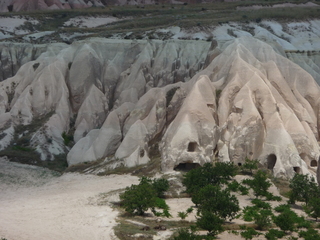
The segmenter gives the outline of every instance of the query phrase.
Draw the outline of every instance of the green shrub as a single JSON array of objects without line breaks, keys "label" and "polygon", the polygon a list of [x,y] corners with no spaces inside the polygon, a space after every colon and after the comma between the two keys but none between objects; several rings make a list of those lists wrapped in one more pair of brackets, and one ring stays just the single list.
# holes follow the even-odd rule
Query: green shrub
[{"label": "green shrub", "polygon": [[276,240],[276,239],[284,237],[286,235],[285,232],[275,229],[270,229],[265,235],[266,239],[269,240]]},{"label": "green shrub", "polygon": [[218,216],[211,212],[207,211],[204,211],[200,213],[200,217],[198,218],[196,223],[198,227],[208,231],[208,235],[211,236],[215,236],[224,230],[222,226],[222,225],[224,222],[225,221]]},{"label": "green shrub", "polygon": [[241,195],[247,195],[249,192],[249,188],[246,187],[242,185],[235,180],[231,181],[231,182],[227,184],[228,189],[233,192],[240,192]]},{"label": "green shrub", "polygon": [[255,221],[253,222],[257,225],[257,229],[262,230],[268,229],[272,224],[272,220],[273,214],[270,208],[271,208],[269,204],[270,209],[266,206],[263,206],[267,209],[259,208],[256,206],[248,206],[244,208],[243,213],[243,219],[246,221]]},{"label": "green shrub", "polygon": [[184,212],[178,212],[178,217],[180,217],[183,221],[188,215],[188,213]]},{"label": "green shrub", "polygon": [[297,228],[305,228],[307,229],[312,227],[312,226],[311,222],[307,220],[302,216],[301,216],[297,218]]},{"label": "green shrub", "polygon": [[273,219],[274,222],[281,230],[286,231],[292,231],[295,229],[295,225],[299,220],[297,214],[290,209],[287,209],[283,211],[277,216],[274,216]]},{"label": "green shrub", "polygon": [[174,240],[208,240],[215,239],[211,236],[207,236],[199,235],[195,234],[195,232],[189,229],[185,228],[181,228],[169,239]]},{"label": "green shrub", "polygon": [[153,188],[154,188],[157,193],[157,195],[159,198],[163,198],[164,196],[164,192],[168,190],[169,188],[169,184],[168,180],[163,178],[158,178],[160,179],[154,179],[152,183]]},{"label": "green shrub", "polygon": [[196,239],[197,236],[192,232],[188,229],[186,228],[182,228],[180,229],[179,229],[177,233],[178,235],[173,237],[172,239],[175,240],[192,240]]},{"label": "green shrub", "polygon": [[314,197],[309,200],[308,205],[304,206],[304,209],[307,214],[311,217],[315,218],[316,220],[317,221],[320,216],[320,198],[318,198]]},{"label": "green shrub", "polygon": [[266,196],[266,200],[271,201],[282,201],[282,197],[278,196],[275,196],[271,193],[267,193]]},{"label": "green shrub", "polygon": [[270,204],[259,199],[254,199],[250,202],[253,204],[258,208],[265,209],[267,209],[271,210],[271,206]]},{"label": "green shrub", "polygon": [[189,214],[194,210],[192,209],[194,208],[190,207],[185,211],[187,212],[178,212],[178,217],[180,217],[183,221],[188,215]]},{"label": "green shrub", "polygon": [[274,208],[275,211],[279,213],[281,213],[287,210],[290,210],[290,206],[287,204],[282,204]]},{"label": "green shrub", "polygon": [[257,160],[251,160],[247,158],[246,157],[245,162],[241,167],[241,171],[244,173],[248,173],[252,175],[253,174],[253,170],[254,170],[258,169],[258,165],[259,161]]},{"label": "green shrub", "polygon": [[70,146],[69,145],[73,140],[73,136],[71,135],[69,135],[65,132],[63,132],[62,135],[63,141],[64,139],[64,143],[66,146]]},{"label": "green shrub", "polygon": [[241,231],[241,236],[246,239],[246,240],[251,239],[256,236],[261,235],[261,233],[257,232],[255,229],[250,227],[251,228],[249,228],[246,230],[242,232]]},{"label": "green shrub", "polygon": [[244,221],[248,221],[249,222],[254,221],[254,217],[257,213],[257,208],[253,206],[246,206],[243,210],[243,216],[242,216],[244,220]]},{"label": "green shrub", "polygon": [[256,198],[264,196],[266,197],[267,196],[271,193],[268,192],[268,190],[271,185],[271,184],[268,180],[267,173],[261,170],[259,170],[253,175],[253,179],[246,179],[242,181],[244,185],[245,184],[247,185],[251,188],[252,188],[256,197]]},{"label": "green shrub", "polygon": [[306,231],[300,231],[299,233],[299,237],[304,238],[306,240],[320,240],[320,236],[318,232],[319,231],[317,231],[314,229],[311,228]]},{"label": "green shrub", "polygon": [[265,230],[269,228],[272,224],[272,220],[271,218],[273,215],[271,210],[265,209],[260,209],[254,216],[254,221],[257,226],[257,229],[261,230]]}]

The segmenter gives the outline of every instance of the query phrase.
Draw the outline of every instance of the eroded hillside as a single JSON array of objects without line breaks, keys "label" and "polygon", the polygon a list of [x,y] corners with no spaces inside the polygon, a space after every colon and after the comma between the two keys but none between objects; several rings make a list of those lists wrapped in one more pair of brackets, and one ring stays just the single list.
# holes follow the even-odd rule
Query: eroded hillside
[{"label": "eroded hillside", "polygon": [[[98,171],[124,166],[131,167],[147,163],[159,152],[161,156],[161,169],[167,171],[195,164],[202,164],[216,159],[242,164],[246,157],[260,160],[261,164],[273,170],[275,176],[291,176],[296,172],[307,173],[316,171],[320,154],[318,145],[319,131],[319,105],[320,89],[318,83],[320,54],[316,51],[303,52],[288,51],[274,41],[267,43],[252,37],[242,37],[231,41],[217,41],[143,40],[135,41],[127,40],[93,39],[66,44],[54,44],[43,46],[34,45],[19,58],[20,63],[3,64],[4,73],[12,71],[13,66],[19,68],[16,74],[1,83],[1,105],[0,124],[3,131],[1,142],[2,153],[32,151],[32,158],[38,153],[42,161],[51,161],[67,153],[68,166],[100,160],[101,167]],[[19,56],[20,50],[31,46],[22,44],[14,49]],[[69,145],[72,135],[75,145]],[[8,52],[2,51],[3,60]]]}]

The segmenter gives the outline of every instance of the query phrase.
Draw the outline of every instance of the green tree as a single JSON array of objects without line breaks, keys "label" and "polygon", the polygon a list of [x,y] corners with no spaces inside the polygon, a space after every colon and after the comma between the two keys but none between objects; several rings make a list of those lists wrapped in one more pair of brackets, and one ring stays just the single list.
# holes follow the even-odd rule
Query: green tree
[{"label": "green tree", "polygon": [[155,190],[156,190],[157,194],[157,195],[159,198],[163,198],[164,196],[164,192],[168,190],[169,188],[169,184],[168,180],[163,178],[158,178],[160,179],[155,179],[152,181],[152,185]]},{"label": "green tree", "polygon": [[197,226],[203,229],[208,231],[208,235],[211,236],[215,236],[224,230],[222,226],[222,224],[225,222],[220,217],[209,211],[203,211],[199,213],[199,218],[197,218],[197,223],[196,221]]},{"label": "green tree", "polygon": [[214,236],[223,230],[222,225],[226,219],[232,220],[240,209],[238,199],[233,195],[231,195],[228,189],[222,189],[219,185],[215,186],[211,185],[207,185],[201,189],[192,196],[192,201],[198,206],[197,219],[197,226],[208,231],[208,235]]},{"label": "green tree", "polygon": [[232,163],[227,163],[217,162],[214,166],[210,163],[206,163],[202,167],[194,169],[185,174],[182,182],[186,187],[186,192],[192,195],[207,185],[211,184],[214,185],[219,185],[225,183],[235,176],[237,172],[237,167]]},{"label": "green tree", "polygon": [[156,201],[157,195],[155,190],[149,182],[144,179],[142,180],[141,180],[139,185],[130,185],[132,186],[126,188],[126,191],[120,195],[120,200],[122,201],[122,205],[126,211],[132,214],[143,215],[145,211],[146,211],[150,208],[151,209],[156,207]]},{"label": "green tree", "polygon": [[271,185],[271,184],[268,180],[267,174],[265,171],[259,170],[253,175],[253,179],[246,179],[242,181],[242,182],[252,188],[257,199],[260,196],[264,196],[266,197],[270,195],[270,194],[268,191],[268,190]]},{"label": "green tree", "polygon": [[281,230],[286,231],[293,231],[295,228],[295,224],[298,223],[299,219],[299,218],[295,212],[294,212],[290,209],[283,209],[283,210],[278,216],[274,216],[273,219],[274,222]]},{"label": "green tree", "polygon": [[[125,210],[131,214],[142,215],[149,209],[151,209],[153,213],[157,216],[161,216],[170,217],[169,208],[164,199],[159,198],[158,196],[163,196],[163,193],[168,189],[169,185],[167,179],[158,179],[152,180],[146,177],[141,177],[139,185],[132,185],[129,187],[127,187],[124,193],[120,194],[120,200],[122,201],[122,205]],[[162,209],[162,212],[157,211],[157,209]]]},{"label": "green tree", "polygon": [[306,203],[307,206],[311,198],[320,197],[320,193],[319,188],[313,177],[311,179],[308,175],[296,174],[295,175],[290,181],[289,187],[291,188],[289,200],[289,202],[293,204],[297,201],[301,201]]},{"label": "green tree", "polygon": [[198,207],[198,213],[210,212],[221,218],[225,220],[228,219],[231,221],[237,214],[240,209],[238,199],[233,195],[231,195],[229,189],[223,189],[219,186],[207,185],[198,192],[192,196],[192,200]]}]

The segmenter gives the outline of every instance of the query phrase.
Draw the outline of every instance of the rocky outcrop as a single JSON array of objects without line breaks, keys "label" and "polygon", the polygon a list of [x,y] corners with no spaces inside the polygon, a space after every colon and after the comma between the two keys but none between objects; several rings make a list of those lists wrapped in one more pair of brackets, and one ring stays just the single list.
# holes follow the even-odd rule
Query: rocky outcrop
[{"label": "rocky outcrop", "polygon": [[[30,136],[28,144],[38,152],[43,160],[52,160],[60,153],[67,153],[68,165],[90,162],[100,159],[109,169],[123,165],[129,167],[148,163],[154,157],[152,151],[156,148],[161,155],[161,167],[163,171],[171,171],[177,168],[194,166],[213,161],[231,161],[241,166],[246,158],[259,159],[261,166],[271,169],[276,177],[291,177],[297,172],[314,174],[320,154],[318,142],[320,121],[319,120],[320,88],[315,79],[318,75],[317,57],[300,56],[283,51],[279,45],[274,43],[266,43],[251,37],[242,37],[225,43],[197,41],[149,41],[145,40],[135,41],[93,39],[66,45],[52,46],[33,61],[23,64],[16,75],[0,83],[0,95],[3,100],[1,105],[0,124],[6,135],[0,140],[2,149],[13,144],[21,143],[20,138],[25,134]],[[36,119],[44,119],[30,132],[17,134],[17,125],[33,126]],[[73,135],[75,144],[71,149],[66,145],[65,134]],[[308,66],[307,61],[315,63]]]}]

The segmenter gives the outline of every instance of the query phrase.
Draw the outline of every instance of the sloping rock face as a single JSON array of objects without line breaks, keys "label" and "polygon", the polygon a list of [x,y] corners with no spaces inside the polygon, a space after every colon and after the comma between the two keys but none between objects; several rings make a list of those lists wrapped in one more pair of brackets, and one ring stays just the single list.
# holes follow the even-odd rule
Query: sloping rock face
[{"label": "sloping rock face", "polygon": [[[42,160],[51,160],[60,154],[69,152],[69,148],[65,144],[67,135],[73,135],[75,142],[79,142],[75,149],[79,146],[83,150],[75,151],[82,156],[76,160],[71,156],[70,165],[80,162],[93,160],[115,154],[118,148],[123,149],[126,141],[123,137],[129,132],[137,133],[145,137],[145,132],[141,124],[137,127],[136,132],[129,129],[136,121],[149,115],[155,104],[164,105],[156,96],[165,95],[162,88],[177,81],[188,81],[203,65],[211,44],[205,42],[195,45],[193,41],[178,42],[170,41],[166,42],[160,41],[125,41],[96,39],[91,41],[77,42],[72,45],[60,44],[49,45],[37,59],[26,54],[22,47],[10,52],[5,42],[3,46],[3,54],[2,69],[8,69],[8,73],[4,72],[4,78],[8,75],[13,74],[9,70],[17,66],[16,62],[26,61],[13,77],[8,78],[0,84],[1,107],[0,126],[4,132],[1,146],[2,150],[12,145],[34,148],[40,154]],[[160,127],[146,126],[149,132],[152,128],[153,136],[163,129],[164,120]],[[36,126],[31,129],[19,133],[17,125]],[[118,150],[118,157],[131,156],[131,152]],[[90,139],[89,144],[81,145],[88,142],[86,138]],[[153,91],[157,91],[157,95],[152,95]],[[97,134],[89,133],[93,129]],[[96,145],[91,143],[96,140]],[[70,151],[70,157],[74,151]]]},{"label": "sloping rock face", "polygon": [[[241,166],[246,158],[259,159],[261,165],[272,170],[276,177],[292,177],[295,172],[315,174],[320,154],[318,142],[319,132],[319,120],[320,88],[313,76],[317,77],[320,73],[315,63],[308,68],[309,57],[292,53],[290,57],[295,59],[303,68],[289,60],[279,45],[268,44],[252,37],[243,37],[225,43],[194,41],[128,41],[93,39],[68,45],[57,45],[44,52],[35,60],[22,65],[15,76],[0,83],[1,108],[0,126],[3,130],[0,149],[21,144],[21,137],[30,136],[26,144],[36,149],[43,160],[51,160],[61,153],[67,153],[68,166],[102,159],[108,169],[123,166],[131,167],[148,163],[153,156],[154,148],[161,154],[161,169],[168,172],[181,167],[190,167],[214,161],[231,161]],[[40,119],[39,123],[32,131],[19,133],[19,125],[34,126],[35,121]],[[65,134],[73,135],[75,145],[70,149],[66,144]],[[313,56],[312,62],[317,62],[318,56]]]},{"label": "sloping rock face", "polygon": [[0,46],[0,82],[10,77],[14,76],[22,65],[28,62],[36,60],[41,54],[47,51],[52,51],[53,49],[59,52],[63,47],[67,47],[62,44],[44,45],[46,44],[40,45],[27,44],[5,43],[1,43]]}]

